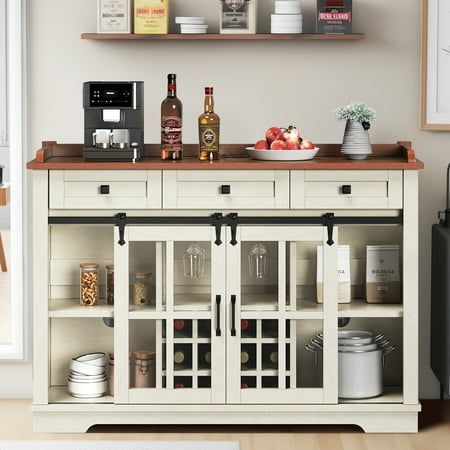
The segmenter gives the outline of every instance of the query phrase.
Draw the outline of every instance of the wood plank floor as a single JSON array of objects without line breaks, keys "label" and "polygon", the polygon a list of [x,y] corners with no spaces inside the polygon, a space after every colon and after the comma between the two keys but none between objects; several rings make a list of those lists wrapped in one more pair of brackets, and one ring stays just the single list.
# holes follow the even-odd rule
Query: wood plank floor
[{"label": "wood plank floor", "polygon": [[0,440],[121,440],[231,440],[240,442],[241,450],[437,450],[450,450],[450,402],[434,401],[424,401],[420,422],[420,432],[416,434],[365,434],[353,427],[306,427],[302,426],[244,427],[231,426],[211,427],[198,426],[136,427],[98,427],[90,433],[77,435],[59,434],[38,434],[32,432],[32,417],[29,411],[30,400],[1,400],[0,405]]}]

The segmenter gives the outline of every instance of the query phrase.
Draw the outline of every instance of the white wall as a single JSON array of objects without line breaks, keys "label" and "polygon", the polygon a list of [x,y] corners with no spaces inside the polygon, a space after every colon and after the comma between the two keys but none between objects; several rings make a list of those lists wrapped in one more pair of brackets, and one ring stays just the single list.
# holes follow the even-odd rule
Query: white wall
[{"label": "white wall", "polygon": [[[203,85],[216,86],[216,108],[223,121],[223,141],[228,143],[253,142],[271,125],[297,125],[304,135],[320,142],[340,142],[344,126],[330,116],[334,106],[356,99],[365,100],[379,111],[371,132],[372,142],[385,143],[405,139],[412,140],[420,158],[425,162],[426,168],[421,177],[420,241],[421,397],[432,397],[438,394],[437,384],[429,368],[429,324],[430,228],[445,200],[445,171],[450,158],[450,137],[448,133],[420,132],[419,127],[419,88],[420,0],[355,0],[355,30],[367,33],[366,41],[358,42],[112,42],[84,41],[79,38],[82,32],[95,31],[96,0],[29,0],[30,104],[30,158],[43,139],[55,139],[62,142],[82,142],[83,116],[81,105],[81,83],[86,80],[127,79],[144,80],[146,92],[146,142],[158,142],[159,106],[165,94],[166,73],[175,72],[179,75],[179,94],[185,106],[185,142],[196,142],[196,118],[201,111]],[[174,13],[181,15],[208,15],[212,21],[218,22],[214,10],[219,0],[172,0]],[[28,395],[30,388],[10,377],[11,383],[0,383],[0,395]],[[273,0],[261,0],[260,19],[265,32],[268,28],[268,18],[273,9]],[[313,0],[304,0],[306,22],[312,23]],[[21,365],[22,374],[30,367]]]}]

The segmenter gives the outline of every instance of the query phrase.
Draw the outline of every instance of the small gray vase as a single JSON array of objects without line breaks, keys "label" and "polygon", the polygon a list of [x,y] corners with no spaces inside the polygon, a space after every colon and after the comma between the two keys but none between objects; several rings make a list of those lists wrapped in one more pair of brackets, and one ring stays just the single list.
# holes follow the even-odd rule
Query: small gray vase
[{"label": "small gray vase", "polygon": [[352,120],[347,120],[341,152],[347,156],[347,158],[354,160],[365,160],[372,152],[372,148],[368,131],[371,125],[368,122],[362,123]]}]

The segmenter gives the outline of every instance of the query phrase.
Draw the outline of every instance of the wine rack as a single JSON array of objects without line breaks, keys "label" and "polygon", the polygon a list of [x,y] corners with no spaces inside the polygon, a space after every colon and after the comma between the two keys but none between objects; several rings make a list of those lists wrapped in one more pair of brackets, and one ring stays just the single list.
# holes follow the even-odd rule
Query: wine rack
[{"label": "wine rack", "polygon": [[280,341],[285,344],[285,366],[286,388],[295,388],[297,384],[296,364],[297,356],[297,324],[293,321],[286,320],[285,336],[278,336],[278,321],[273,319],[242,319],[241,324],[241,389],[262,388],[278,388],[279,364],[278,349]]},{"label": "wine rack", "polygon": [[[156,373],[163,379],[162,387],[166,387],[167,383],[166,358],[168,345],[172,346],[174,358],[173,385],[175,389],[190,388],[194,389],[211,388],[211,324],[209,320],[199,319],[177,319],[173,321],[174,327],[174,335],[172,341],[168,343],[166,337],[161,338],[161,365],[162,369],[160,374]],[[163,326],[162,335],[166,336],[165,326]]]}]

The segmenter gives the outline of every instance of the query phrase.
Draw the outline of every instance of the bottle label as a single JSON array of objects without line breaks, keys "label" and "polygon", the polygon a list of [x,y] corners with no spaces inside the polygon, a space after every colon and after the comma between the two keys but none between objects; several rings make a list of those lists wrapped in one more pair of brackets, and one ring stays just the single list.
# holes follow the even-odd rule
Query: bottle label
[{"label": "bottle label", "polygon": [[220,125],[200,125],[200,150],[202,151],[206,150],[207,151],[219,151],[219,141]]},{"label": "bottle label", "polygon": [[163,119],[161,131],[161,143],[163,149],[170,147],[171,150],[173,150],[175,145],[181,149],[182,143],[182,120],[180,117],[168,116]]}]

